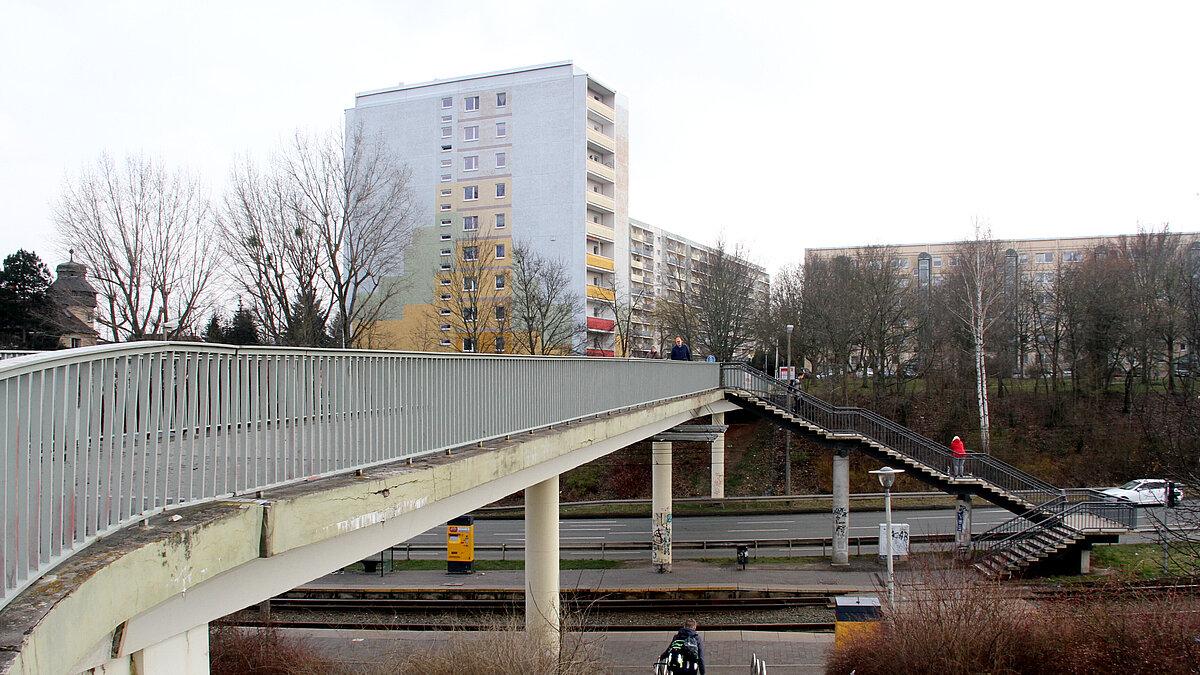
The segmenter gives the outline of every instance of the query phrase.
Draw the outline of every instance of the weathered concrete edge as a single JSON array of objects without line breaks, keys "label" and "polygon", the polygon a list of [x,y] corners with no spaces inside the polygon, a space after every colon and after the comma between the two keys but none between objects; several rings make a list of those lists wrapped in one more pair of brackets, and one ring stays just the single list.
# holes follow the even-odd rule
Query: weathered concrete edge
[{"label": "weathered concrete edge", "polygon": [[[126,654],[140,646],[123,644],[126,625],[133,618],[170,601],[183,601],[199,586],[244,565],[322,543],[390,521],[465,490],[487,486],[488,482],[515,484],[503,479],[541,464],[558,464],[568,454],[655,422],[684,415],[707,414],[706,406],[722,405],[722,392],[715,390],[524,434],[492,447],[479,448],[449,456],[425,457],[411,466],[399,462],[366,471],[363,476],[344,475],[270,491],[257,500],[219,502],[183,509],[149,519],[147,528],[130,528],[107,537],[65,562],[0,611],[0,673],[70,673],[99,664],[110,655]],[[343,565],[340,560],[330,559],[330,571]],[[595,458],[582,456],[575,466]],[[349,557],[365,555],[351,550]]]}]

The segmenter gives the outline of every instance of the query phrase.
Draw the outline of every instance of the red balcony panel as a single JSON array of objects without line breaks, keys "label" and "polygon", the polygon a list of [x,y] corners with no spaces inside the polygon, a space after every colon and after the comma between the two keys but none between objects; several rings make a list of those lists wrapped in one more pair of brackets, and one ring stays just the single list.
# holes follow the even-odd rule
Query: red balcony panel
[{"label": "red balcony panel", "polygon": [[613,331],[615,327],[615,322],[614,320],[595,317],[587,317],[587,328],[590,330],[604,331],[609,332]]},{"label": "red balcony panel", "polygon": [[603,349],[587,348],[585,353],[587,356],[608,357],[615,357],[615,350]]}]

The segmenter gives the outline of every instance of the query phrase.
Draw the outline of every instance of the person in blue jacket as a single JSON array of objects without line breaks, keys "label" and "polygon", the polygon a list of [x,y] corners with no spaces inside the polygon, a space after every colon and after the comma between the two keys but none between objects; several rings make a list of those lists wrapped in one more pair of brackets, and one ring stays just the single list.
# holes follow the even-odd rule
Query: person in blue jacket
[{"label": "person in blue jacket", "polygon": [[675,343],[671,351],[671,360],[692,361],[691,352],[689,346],[684,343],[682,337],[678,336],[675,339]]}]

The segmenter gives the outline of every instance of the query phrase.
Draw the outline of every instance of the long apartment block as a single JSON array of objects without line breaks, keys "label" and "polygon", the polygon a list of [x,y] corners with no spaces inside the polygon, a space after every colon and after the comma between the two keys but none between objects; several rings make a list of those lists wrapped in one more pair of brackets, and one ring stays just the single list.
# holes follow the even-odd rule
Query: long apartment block
[{"label": "long apartment block", "polygon": [[[655,303],[662,299],[688,302],[698,297],[704,278],[708,275],[714,248],[665,229],[636,219],[629,219],[629,288],[633,308],[630,352],[632,356],[648,357],[671,344],[673,336],[664,335],[654,316]],[[769,295],[769,276],[765,268],[749,262],[745,262],[753,282],[753,293],[757,302],[765,303]]]},{"label": "long apartment block", "polygon": [[418,206],[417,230],[406,258],[404,279],[388,306],[375,341],[399,349],[508,352],[503,334],[492,335],[486,344],[474,344],[448,317],[454,295],[464,281],[449,274],[463,255],[478,255],[480,246],[487,247],[489,269],[486,278],[471,279],[500,304],[512,291],[507,279],[513,245],[521,245],[547,259],[563,261],[569,271],[574,289],[586,304],[578,323],[588,326],[586,345],[582,337],[576,347],[596,356],[614,355],[611,298],[628,293],[629,265],[627,104],[623,96],[568,61],[379,89],[356,94],[354,107],[346,111],[348,126],[360,125],[367,138],[379,137],[411,173],[411,184]]},{"label": "long apartment block", "polygon": [[[1059,265],[1079,263],[1098,252],[1119,253],[1125,239],[1131,235],[1093,236],[996,240],[999,247],[1014,258],[1021,273],[1039,282],[1049,281]],[[910,271],[915,279],[931,278],[935,283],[955,265],[955,252],[960,242],[937,242],[933,243],[907,243],[887,245],[893,256],[893,263],[899,270]],[[877,246],[806,248],[805,259],[831,259],[842,256],[853,258],[859,254]],[[1200,232],[1171,233],[1180,239],[1184,247],[1200,248]]]}]

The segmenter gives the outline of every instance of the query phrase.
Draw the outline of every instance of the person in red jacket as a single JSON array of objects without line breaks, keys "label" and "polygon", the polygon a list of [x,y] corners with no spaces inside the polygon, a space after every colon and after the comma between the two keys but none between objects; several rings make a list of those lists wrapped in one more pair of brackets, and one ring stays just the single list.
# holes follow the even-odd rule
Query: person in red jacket
[{"label": "person in red jacket", "polygon": [[963,477],[965,460],[967,455],[964,445],[960,437],[956,436],[951,441],[950,445],[952,464],[952,477]]}]

